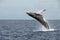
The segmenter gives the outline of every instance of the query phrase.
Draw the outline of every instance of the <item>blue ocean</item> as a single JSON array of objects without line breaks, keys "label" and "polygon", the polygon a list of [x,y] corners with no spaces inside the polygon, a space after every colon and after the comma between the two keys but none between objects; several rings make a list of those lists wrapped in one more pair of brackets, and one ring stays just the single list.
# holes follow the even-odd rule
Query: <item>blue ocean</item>
[{"label": "blue ocean", "polygon": [[0,40],[60,40],[60,20],[49,20],[48,22],[51,28],[58,29],[54,31],[37,31],[33,32],[33,30],[37,30],[39,27],[41,30],[41,25],[38,21],[34,20],[0,20]]}]

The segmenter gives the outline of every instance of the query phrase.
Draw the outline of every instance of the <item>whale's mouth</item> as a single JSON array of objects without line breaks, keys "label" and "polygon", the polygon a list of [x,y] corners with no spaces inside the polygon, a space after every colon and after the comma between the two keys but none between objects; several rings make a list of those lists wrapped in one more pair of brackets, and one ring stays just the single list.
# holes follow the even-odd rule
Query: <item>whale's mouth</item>
[{"label": "whale's mouth", "polygon": [[34,17],[35,17],[35,13],[27,13],[29,16]]}]

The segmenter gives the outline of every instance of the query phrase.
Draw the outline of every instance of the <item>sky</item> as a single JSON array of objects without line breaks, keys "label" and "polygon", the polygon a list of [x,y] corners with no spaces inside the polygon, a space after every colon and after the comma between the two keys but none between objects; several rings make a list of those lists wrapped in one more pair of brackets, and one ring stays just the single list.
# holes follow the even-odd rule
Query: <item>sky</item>
[{"label": "sky", "polygon": [[26,12],[27,11],[37,11],[42,9],[46,9],[46,13],[45,11],[43,15],[46,19],[52,20],[56,19],[60,19],[60,3],[59,5],[60,1],[58,0],[0,0],[0,19],[19,19],[28,20],[26,19],[30,20],[34,19],[33,18],[27,15]]}]

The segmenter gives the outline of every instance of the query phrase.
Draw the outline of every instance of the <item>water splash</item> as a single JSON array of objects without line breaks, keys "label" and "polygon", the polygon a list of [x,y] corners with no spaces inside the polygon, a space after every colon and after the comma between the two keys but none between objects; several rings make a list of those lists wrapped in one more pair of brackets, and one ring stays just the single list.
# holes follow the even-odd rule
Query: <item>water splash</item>
[{"label": "water splash", "polygon": [[47,29],[43,26],[42,25],[41,31],[55,31],[55,29],[49,28],[51,29]]},{"label": "water splash", "polygon": [[57,29],[51,29],[53,28],[47,29],[43,26],[41,26],[43,27],[36,30],[32,30],[35,32],[36,31],[55,31]]}]

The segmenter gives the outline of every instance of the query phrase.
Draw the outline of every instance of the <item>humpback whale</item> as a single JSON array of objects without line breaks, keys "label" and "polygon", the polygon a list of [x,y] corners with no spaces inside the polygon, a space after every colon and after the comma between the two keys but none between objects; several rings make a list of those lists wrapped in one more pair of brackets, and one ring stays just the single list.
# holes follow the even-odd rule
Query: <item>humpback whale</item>
[{"label": "humpback whale", "polygon": [[33,12],[27,11],[26,13],[30,16],[38,21],[47,29],[49,29],[49,27],[48,23],[45,19],[42,14],[45,10],[46,12],[46,9],[43,9],[37,12]]}]

